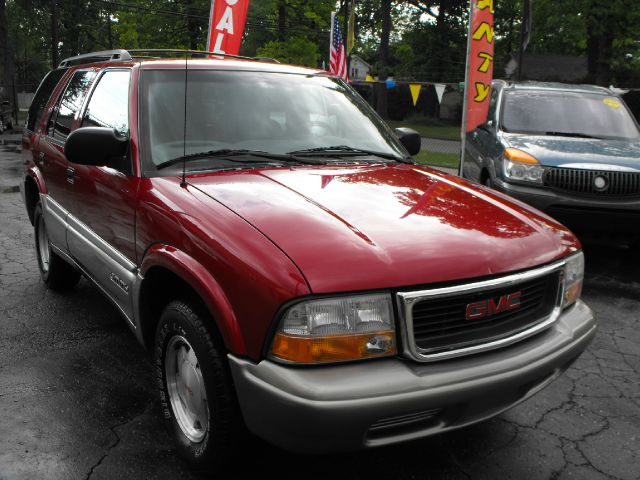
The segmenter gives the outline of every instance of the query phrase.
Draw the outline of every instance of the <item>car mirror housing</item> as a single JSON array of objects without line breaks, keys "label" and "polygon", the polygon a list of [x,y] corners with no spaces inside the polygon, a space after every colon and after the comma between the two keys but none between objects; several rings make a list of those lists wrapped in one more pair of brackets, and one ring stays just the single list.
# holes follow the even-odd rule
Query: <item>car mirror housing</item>
[{"label": "car mirror housing", "polygon": [[421,148],[421,135],[416,131],[409,128],[403,127],[401,128],[396,128],[394,131],[396,135],[399,140],[406,148],[410,155],[415,155],[420,152]]},{"label": "car mirror housing", "polygon": [[114,128],[94,127],[86,127],[77,129],[70,134],[66,141],[64,149],[65,155],[69,161],[76,164],[98,166],[107,166],[114,160],[122,158],[127,152],[129,138],[119,135]]}]

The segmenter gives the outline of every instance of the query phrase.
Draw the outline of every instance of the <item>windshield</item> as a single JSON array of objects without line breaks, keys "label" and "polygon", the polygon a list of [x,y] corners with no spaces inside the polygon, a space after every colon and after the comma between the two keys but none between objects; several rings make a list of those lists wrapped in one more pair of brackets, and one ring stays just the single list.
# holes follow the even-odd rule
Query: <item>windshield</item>
[{"label": "windshield", "polygon": [[[226,149],[284,154],[304,150],[339,146],[384,154],[394,157],[406,157],[407,153],[390,130],[360,96],[340,81],[322,76],[247,71],[189,70],[186,76],[188,82],[185,96],[185,70],[147,70],[142,73],[141,96],[141,137],[145,142],[145,170],[157,171],[156,167],[186,155],[197,156],[201,153]],[[222,168],[225,164],[221,154],[210,157],[204,156],[188,163],[187,170],[201,170],[205,168]],[[382,161],[378,158],[350,155],[340,161]]]},{"label": "windshield", "polygon": [[568,134],[572,136],[632,140],[636,141],[640,139],[640,134],[636,125],[625,105],[617,97],[566,91],[505,91],[502,119],[502,129],[507,132],[559,135]]}]

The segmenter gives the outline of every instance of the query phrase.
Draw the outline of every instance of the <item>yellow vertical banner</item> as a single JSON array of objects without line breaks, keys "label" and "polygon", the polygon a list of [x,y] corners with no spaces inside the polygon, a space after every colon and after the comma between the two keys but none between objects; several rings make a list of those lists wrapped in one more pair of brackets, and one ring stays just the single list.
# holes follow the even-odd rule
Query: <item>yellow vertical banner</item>
[{"label": "yellow vertical banner", "polygon": [[421,84],[410,84],[409,87],[410,89],[414,107],[416,106],[417,102],[422,86]]}]

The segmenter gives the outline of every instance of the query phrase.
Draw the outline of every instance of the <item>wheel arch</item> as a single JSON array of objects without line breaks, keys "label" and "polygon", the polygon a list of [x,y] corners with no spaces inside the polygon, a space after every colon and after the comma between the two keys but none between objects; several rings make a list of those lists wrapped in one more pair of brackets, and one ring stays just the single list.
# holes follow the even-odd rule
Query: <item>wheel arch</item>
[{"label": "wheel arch", "polygon": [[38,202],[40,198],[40,194],[41,190],[38,185],[37,181],[30,175],[27,175],[24,182],[24,199],[29,219],[32,225],[34,225],[34,215],[35,207]]},{"label": "wheel arch", "polygon": [[157,245],[150,248],[145,255],[140,268],[141,283],[137,294],[139,326],[139,338],[147,350],[153,347],[155,331],[162,309],[174,299],[182,297],[195,297],[209,312],[221,336],[228,351],[240,355],[246,355],[246,349],[237,319],[231,305],[222,288],[209,272],[197,261],[184,252],[168,245]]}]

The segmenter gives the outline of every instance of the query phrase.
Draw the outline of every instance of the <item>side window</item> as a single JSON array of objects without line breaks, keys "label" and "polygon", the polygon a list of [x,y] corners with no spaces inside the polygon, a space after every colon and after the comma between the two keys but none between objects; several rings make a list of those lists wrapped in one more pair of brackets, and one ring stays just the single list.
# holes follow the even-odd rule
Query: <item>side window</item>
[{"label": "side window", "polygon": [[493,85],[492,89],[489,108],[488,113],[487,120],[491,122],[491,120],[495,122],[496,118],[496,113],[497,103],[499,95],[499,90]]},{"label": "side window", "polygon": [[112,70],[105,73],[101,78],[92,94],[85,114],[82,123],[82,127],[92,126],[114,128],[120,135],[126,135],[129,129],[128,110],[130,71],[126,70]]},{"label": "side window", "polygon": [[[75,116],[81,106],[83,98],[87,88],[95,76],[95,72],[91,71],[77,71],[73,75],[61,97],[58,105],[53,124],[53,138],[61,141],[65,141],[71,130]],[[50,130],[48,125],[47,130]]]},{"label": "side window", "polygon": [[44,77],[34,96],[28,112],[27,125],[27,129],[34,132],[42,116],[43,110],[56,86],[64,74],[67,69],[57,69],[52,71],[51,71]]}]

